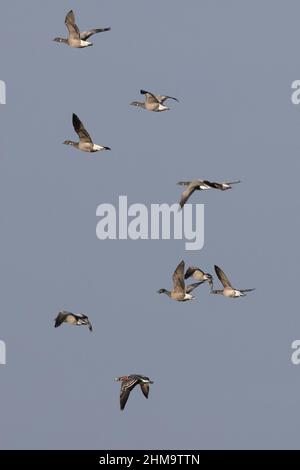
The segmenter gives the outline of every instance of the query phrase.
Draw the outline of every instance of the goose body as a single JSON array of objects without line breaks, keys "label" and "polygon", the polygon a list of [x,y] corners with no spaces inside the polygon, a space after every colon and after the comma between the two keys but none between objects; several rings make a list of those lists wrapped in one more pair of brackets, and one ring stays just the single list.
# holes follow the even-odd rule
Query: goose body
[{"label": "goose body", "polygon": [[234,288],[222,269],[215,265],[215,271],[217,275],[218,279],[219,279],[223,286],[223,289],[219,290],[211,290],[212,295],[213,294],[217,294],[222,295],[229,298],[234,298],[241,297],[247,295],[245,294],[252,291],[256,289],[236,289]]},{"label": "goose body", "polygon": [[141,390],[146,399],[148,398],[149,392],[149,385],[154,383],[148,377],[138,374],[133,374],[131,375],[118,377],[114,380],[121,381],[120,400],[120,406],[121,410],[124,410],[126,404],[129,397],[130,393],[136,385],[140,385]]},{"label": "goose body", "polygon": [[144,102],[134,101],[130,104],[133,106],[139,107],[148,110],[148,111],[159,112],[165,111],[170,109],[169,107],[164,104],[167,99],[172,99],[178,102],[177,98],[165,95],[155,95],[152,93],[144,90],[140,90],[140,93],[145,96],[145,100]]},{"label": "goose body", "polygon": [[210,286],[212,287],[213,283],[213,279],[210,273],[205,273],[205,272],[199,268],[194,266],[192,266],[188,268],[185,274],[184,278],[187,279],[191,277],[197,281],[201,281],[203,282],[207,281]]},{"label": "goose body", "polygon": [[62,323],[66,323],[79,326],[84,325],[88,326],[90,331],[92,331],[92,326],[90,322],[88,317],[84,314],[80,313],[76,314],[66,311],[60,311],[57,316],[55,320],[55,328],[59,327]]},{"label": "goose body", "polygon": [[235,184],[240,183],[240,181],[226,182],[216,183],[218,182],[211,182],[207,180],[195,180],[191,181],[181,181],[176,184],[186,186],[186,188],[183,192],[181,196],[180,203],[180,207],[182,208],[193,193],[197,190],[201,190],[218,189],[224,191],[232,188],[232,185]]},{"label": "goose body", "polygon": [[183,302],[184,301],[193,300],[195,297],[191,293],[194,289],[203,283],[204,281],[199,282],[195,283],[185,286],[184,277],[184,265],[185,265],[184,261],[181,261],[175,270],[172,277],[173,283],[173,290],[169,291],[163,288],[159,289],[158,292],[160,294],[164,293],[174,300]]},{"label": "goose body", "polygon": [[67,14],[65,20],[65,24],[67,28],[69,33],[68,38],[62,38],[58,37],[53,40],[56,42],[63,43],[68,45],[74,48],[85,48],[93,45],[93,43],[87,40],[94,34],[101,32],[109,31],[112,28],[98,28],[87,31],[81,33],[75,21],[75,16],[73,10],[70,10]]},{"label": "goose body", "polygon": [[78,134],[79,138],[79,142],[75,142],[70,140],[63,141],[65,145],[70,145],[79,150],[86,152],[93,153],[104,150],[111,150],[110,147],[103,146],[96,144],[94,144],[89,134],[80,120],[75,113],[72,118],[74,130]]}]

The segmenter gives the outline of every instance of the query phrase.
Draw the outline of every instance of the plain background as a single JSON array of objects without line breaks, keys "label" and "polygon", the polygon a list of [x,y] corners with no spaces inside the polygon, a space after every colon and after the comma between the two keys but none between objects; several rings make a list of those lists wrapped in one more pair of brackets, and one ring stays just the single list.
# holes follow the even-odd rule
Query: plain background
[{"label": "plain background", "polygon": [[[68,1],[6,0],[1,3],[0,31],[1,53],[1,79],[7,83],[7,104],[0,107],[1,128],[0,163],[1,255],[0,337],[7,345],[7,366],[0,366],[0,446],[4,449],[132,449],[299,448],[300,367],[291,365],[292,341],[299,338],[299,195],[300,107],[291,105],[291,82],[300,78],[300,5],[298,1],[187,0]],[[203,177],[217,181],[239,179],[243,182],[227,192],[194,193],[191,202],[205,203],[205,247],[199,252],[185,252],[183,241],[99,241],[96,237],[96,208],[101,202],[117,203],[119,195],[127,195],[130,203],[175,203],[181,195],[177,180]],[[172,271],[181,259],[213,273],[213,264],[221,265],[236,287],[258,289],[244,298],[233,300],[210,295],[206,284],[196,291],[197,301],[180,304],[156,293],[158,287],[170,288]],[[73,7],[79,28],[112,26],[112,31],[92,37],[95,46],[79,51],[51,41],[56,36],[66,36],[64,17]],[[66,139],[76,139],[71,120],[73,111],[78,114],[97,143],[112,147],[112,151],[91,156],[61,144]],[[113,377],[131,373],[143,373],[155,381],[147,402],[138,389],[133,390],[124,413],[119,410],[119,385]],[[140,88],[176,96],[181,102],[170,102],[171,112],[151,113],[128,106],[131,101],[139,98]],[[53,327],[53,318],[61,308],[88,314],[95,328],[92,335],[87,328]]]}]

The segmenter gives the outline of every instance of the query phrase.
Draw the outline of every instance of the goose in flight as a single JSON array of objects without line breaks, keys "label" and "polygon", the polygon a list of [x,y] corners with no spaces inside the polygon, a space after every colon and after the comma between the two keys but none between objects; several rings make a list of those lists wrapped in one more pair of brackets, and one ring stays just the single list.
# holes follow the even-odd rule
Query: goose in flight
[{"label": "goose in flight", "polygon": [[206,280],[211,287],[212,289],[213,283],[213,279],[211,274],[205,272],[199,268],[194,266],[192,266],[187,269],[187,270],[184,277],[186,279],[193,277],[194,280],[199,281],[203,281],[204,283]]},{"label": "goose in flight", "polygon": [[133,375],[123,376],[115,378],[116,381],[121,381],[120,400],[120,406],[121,410],[124,410],[127,401],[131,392],[135,386],[139,384],[142,392],[145,397],[148,398],[149,392],[149,385],[154,383],[147,377],[142,375],[136,374],[131,374]]},{"label": "goose in flight", "polygon": [[87,316],[81,313],[76,314],[66,311],[60,311],[57,316],[55,320],[55,328],[59,327],[63,322],[73,325],[86,325],[88,326],[90,331],[92,331],[92,326]]},{"label": "goose in flight", "polygon": [[76,142],[68,140],[62,142],[66,145],[70,145],[82,151],[88,152],[92,153],[104,150],[111,150],[110,147],[103,146],[94,144],[89,134],[80,120],[76,114],[73,114],[73,118],[72,118],[74,130],[78,134],[79,138],[79,142]]},{"label": "goose in flight", "polygon": [[169,291],[163,288],[158,290],[158,293],[161,294],[163,293],[167,295],[172,299],[178,301],[187,301],[196,298],[191,295],[191,293],[193,290],[205,281],[195,283],[185,286],[184,277],[184,268],[185,264],[184,261],[181,261],[175,270],[172,277],[173,283],[173,290]]},{"label": "goose in flight", "polygon": [[172,99],[178,102],[178,99],[170,96],[164,95],[155,95],[152,93],[144,90],[140,90],[140,94],[145,95],[145,100],[144,102],[134,101],[130,104],[133,106],[142,108],[150,111],[159,112],[169,110],[170,108],[164,104],[167,99]]},{"label": "goose in flight", "polygon": [[186,186],[186,187],[181,196],[180,205],[181,209],[193,193],[197,190],[201,190],[218,189],[224,191],[232,188],[232,185],[240,183],[240,181],[226,182],[219,183],[215,182],[211,182],[206,180],[195,180],[191,181],[179,182],[176,184]]},{"label": "goose in flight", "polygon": [[87,41],[93,34],[108,31],[112,28],[98,28],[87,31],[81,33],[78,27],[75,22],[75,16],[73,10],[70,10],[67,14],[65,20],[65,24],[67,28],[69,33],[68,38],[62,38],[58,37],[53,40],[56,42],[63,43],[75,48],[83,48],[94,45],[92,44],[94,43]]},{"label": "goose in flight", "polygon": [[239,290],[234,288],[222,269],[215,265],[214,267],[218,278],[222,284],[224,289],[220,290],[211,290],[212,295],[213,294],[217,294],[222,295],[226,297],[234,298],[238,297],[245,296],[247,292],[250,292],[256,289],[239,289]]}]

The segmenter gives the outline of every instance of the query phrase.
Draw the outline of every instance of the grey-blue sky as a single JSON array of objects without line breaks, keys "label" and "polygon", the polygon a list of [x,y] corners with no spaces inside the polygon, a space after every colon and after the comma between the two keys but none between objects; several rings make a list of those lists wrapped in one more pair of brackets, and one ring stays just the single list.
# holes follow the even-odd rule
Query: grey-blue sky
[{"label": "grey-blue sky", "polygon": [[[299,77],[299,3],[266,1],[152,1],[62,1],[43,2],[3,1],[0,21],[1,77],[7,84],[7,104],[1,107],[0,201],[2,218],[1,301],[1,338],[7,342],[8,364],[1,368],[0,448],[208,448],[299,447],[298,429],[299,370],[290,364],[290,342],[299,338],[297,302],[299,221],[298,175],[299,171],[299,109],[290,103],[290,83]],[[217,180],[241,178],[242,184],[225,193],[194,194],[193,201],[205,202],[205,248],[199,252],[185,252],[181,241],[101,242],[95,238],[97,204],[117,201],[118,194],[127,194],[130,202],[173,202],[179,200],[180,188],[174,183],[193,176]],[[257,287],[257,292],[237,301],[208,296],[207,285],[197,291],[198,301],[180,305],[156,294],[157,288],[170,286],[172,271],[180,258],[211,271],[214,263],[221,265],[238,287]],[[73,7],[80,28],[112,26],[111,32],[94,36],[94,47],[78,51],[52,42],[55,36],[65,35],[64,16]],[[113,147],[111,152],[90,157],[62,145],[63,140],[74,137],[70,118],[75,111],[98,143]],[[132,372],[147,374],[155,381],[148,402],[135,389],[123,414],[118,408],[119,385],[112,381],[114,376]],[[131,108],[127,103],[139,97],[140,87],[180,98],[169,113],[154,114]],[[81,328],[53,328],[53,319],[60,308],[86,312],[94,323],[94,335]]]}]

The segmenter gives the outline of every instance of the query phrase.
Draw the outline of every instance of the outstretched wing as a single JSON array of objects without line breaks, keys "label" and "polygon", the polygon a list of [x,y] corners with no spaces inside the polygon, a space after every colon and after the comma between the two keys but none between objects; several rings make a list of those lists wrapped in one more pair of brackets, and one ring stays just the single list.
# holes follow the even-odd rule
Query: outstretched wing
[{"label": "outstretched wing", "polygon": [[92,140],[89,134],[80,120],[76,114],[73,114],[73,124],[75,132],[77,133],[81,142],[86,143],[92,143]]},{"label": "outstretched wing", "polygon": [[210,188],[217,189],[222,189],[222,184],[220,183],[215,182],[211,182],[207,180],[205,180],[202,182]]},{"label": "outstretched wing", "polygon": [[60,311],[55,320],[55,326],[54,324],[55,328],[56,328],[62,324],[65,320],[66,318],[70,313],[71,312],[62,311],[61,313]]},{"label": "outstretched wing", "polygon": [[185,279],[187,279],[192,276],[196,272],[194,271],[199,271],[203,276],[204,274],[204,273],[201,269],[197,267],[192,266],[188,268],[185,274]]},{"label": "outstretched wing", "polygon": [[141,383],[140,382],[140,386],[143,394],[147,399],[149,394],[149,388],[150,390],[149,384]]},{"label": "outstretched wing", "polygon": [[191,284],[186,286],[186,293],[190,293],[191,292],[197,287],[205,282],[206,281],[199,281],[199,282]]},{"label": "outstretched wing", "polygon": [[215,265],[214,267],[216,272],[217,276],[224,287],[224,288],[227,287],[233,288],[233,287],[229,280],[225,274],[222,270],[222,269]]},{"label": "outstretched wing", "polygon": [[79,322],[79,324],[86,325],[87,325],[90,331],[92,332],[93,330],[92,325],[87,315],[81,313],[76,315],[76,318]]},{"label": "outstretched wing", "polygon": [[109,27],[107,28],[97,28],[87,31],[80,33],[80,37],[82,40],[86,40],[90,38],[93,35],[97,33],[109,31],[112,29]]},{"label": "outstretched wing", "polygon": [[179,203],[181,208],[183,208],[183,207],[189,198],[199,186],[199,183],[195,182],[191,182],[184,191],[181,196],[180,203]]},{"label": "outstretched wing", "polygon": [[184,273],[184,266],[185,264],[183,260],[182,260],[177,267],[174,272],[172,277],[173,283],[173,288],[174,292],[181,293],[185,293]]},{"label": "outstretched wing", "polygon": [[171,99],[176,101],[178,102],[180,101],[176,98],[171,96],[163,95],[157,95],[157,99],[162,105],[167,99]]},{"label": "outstretched wing", "polygon": [[75,16],[73,10],[70,10],[66,16],[65,20],[65,24],[68,30],[70,38],[72,39],[76,39],[80,40],[80,31],[78,27],[75,22]]},{"label": "outstretched wing", "polygon": [[208,186],[214,189],[224,190],[225,189],[230,189],[231,187],[231,185],[240,183],[240,181],[224,182],[221,183],[215,182],[204,181]]},{"label": "outstretched wing", "polygon": [[139,379],[133,378],[126,381],[123,381],[121,386],[120,395],[120,407],[122,411],[124,409],[130,394],[131,390],[137,385]]},{"label": "outstretched wing", "polygon": [[124,410],[126,404],[130,394],[130,390],[126,389],[122,390],[121,388],[120,399],[120,406],[121,410]]},{"label": "outstretched wing", "polygon": [[146,99],[149,104],[155,103],[159,103],[159,101],[157,97],[152,93],[144,90],[140,90],[140,93],[143,95],[145,95]]}]

